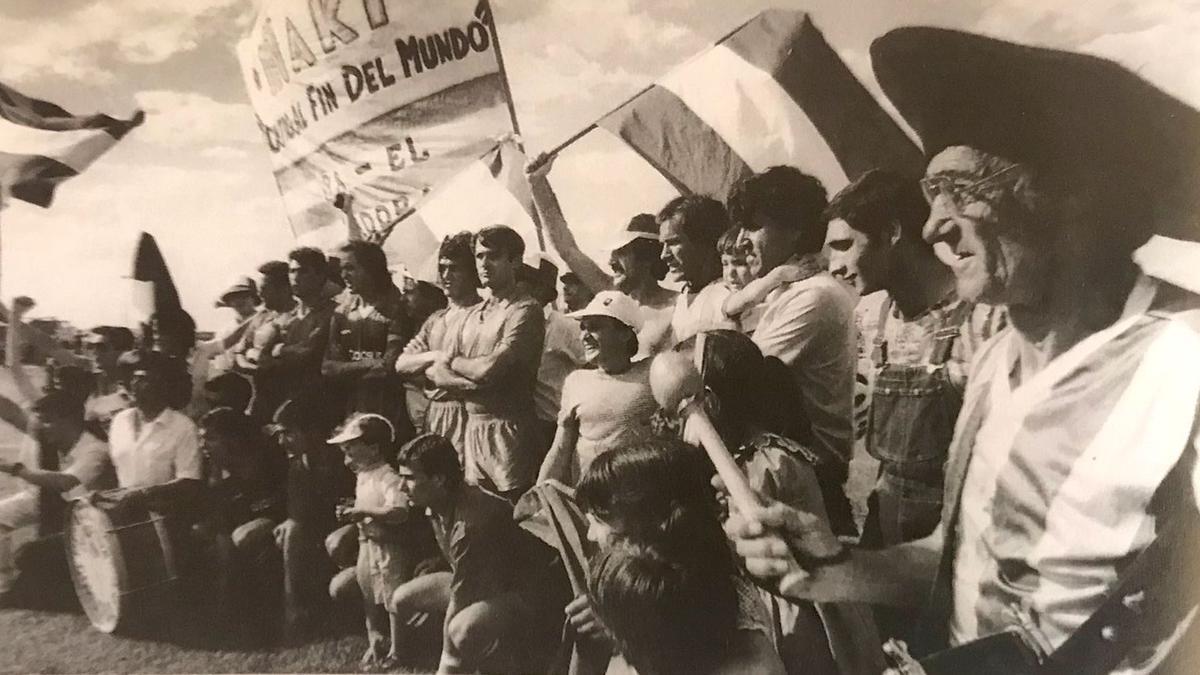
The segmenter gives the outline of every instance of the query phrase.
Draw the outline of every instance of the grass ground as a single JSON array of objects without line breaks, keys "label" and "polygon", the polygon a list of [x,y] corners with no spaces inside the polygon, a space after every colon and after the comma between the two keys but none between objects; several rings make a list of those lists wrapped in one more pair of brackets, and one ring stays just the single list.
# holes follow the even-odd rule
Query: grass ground
[{"label": "grass ground", "polygon": [[[105,635],[93,629],[78,607],[52,609],[0,608],[0,673],[304,673],[359,672],[358,660],[367,647],[362,626],[352,615],[330,615],[321,636],[295,646],[258,646],[232,643],[221,634],[227,633],[208,619],[201,597],[189,611],[177,611],[132,635]],[[850,493],[861,521],[861,505],[874,480],[874,464],[861,452],[851,466]],[[15,455],[21,434],[0,422],[0,457],[8,459]],[[431,671],[430,655],[426,653],[408,666],[391,672],[414,673]],[[15,480],[0,474],[0,498],[17,487]],[[11,387],[6,370],[0,368],[0,394],[10,395]],[[61,579],[59,591],[70,597],[69,580]]]}]

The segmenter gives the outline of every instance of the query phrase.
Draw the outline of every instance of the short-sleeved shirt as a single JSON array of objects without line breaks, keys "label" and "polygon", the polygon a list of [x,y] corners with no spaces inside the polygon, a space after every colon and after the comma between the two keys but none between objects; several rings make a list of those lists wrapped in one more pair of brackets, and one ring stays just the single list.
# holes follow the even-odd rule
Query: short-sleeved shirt
[{"label": "short-sleeved shirt", "polygon": [[650,421],[658,407],[649,386],[649,358],[634,363],[624,373],[610,374],[598,368],[577,370],[565,378],[559,424],[572,417],[578,419],[579,433],[572,469],[572,481],[577,481],[587,469],[593,459],[604,451],[623,447],[651,434]]},{"label": "short-sleeved shirt", "polygon": [[[436,311],[427,318],[417,333],[404,348],[403,354],[418,354],[434,351],[451,353],[458,343],[461,329],[465,319],[475,305],[464,306],[451,303],[448,307]],[[456,396],[442,389],[432,386],[422,376],[421,381],[425,384],[424,394],[432,401],[455,400]]]},{"label": "short-sleeved shirt", "polygon": [[502,349],[510,350],[511,356],[506,366],[492,373],[488,381],[480,383],[478,388],[464,395],[468,412],[508,417],[527,415],[532,416],[534,409],[534,393],[543,345],[545,319],[540,305],[528,296],[518,295],[511,298],[490,298],[472,308],[465,319],[460,333],[458,349],[452,351],[454,355],[469,358],[488,356]]},{"label": "short-sleeved shirt", "polygon": [[[361,589],[379,605],[388,602],[396,588],[406,581],[402,546],[403,542],[399,541],[399,526],[363,521],[358,524],[360,539],[359,566],[368,569],[370,588]],[[402,488],[401,478],[390,465],[381,462],[378,466],[356,473],[355,504],[356,508],[377,508],[390,509],[407,505],[408,499]]]},{"label": "short-sleeved shirt", "polygon": [[570,373],[586,363],[583,349],[581,332],[578,320],[570,318],[547,306],[544,311],[546,322],[544,346],[539,366],[535,394],[535,405],[538,418],[545,421],[553,422],[557,420],[565,380]]},{"label": "short-sleeved shirt", "polygon": [[109,427],[114,416],[121,411],[130,408],[133,404],[132,398],[122,387],[118,387],[113,392],[106,394],[91,394],[85,402],[85,418],[88,422],[97,424],[103,432],[107,435]]},{"label": "short-sleeved shirt", "polygon": [[731,289],[719,278],[705,286],[698,293],[682,292],[677,297],[671,320],[673,343],[678,344],[702,331],[723,329],[738,330],[738,323],[724,314],[724,304],[732,294]]},{"label": "short-sleeved shirt", "polygon": [[[62,495],[67,500],[79,498],[93,491],[111,487],[106,481],[111,463],[108,445],[94,435],[84,432],[80,436],[73,447],[64,455],[60,455],[59,470],[78,479],[80,484]],[[20,462],[28,467],[47,468],[41,466],[38,443],[31,437],[25,436],[20,451]],[[25,484],[28,489],[35,489],[33,485]]]},{"label": "short-sleeved shirt", "polygon": [[204,476],[198,433],[195,425],[188,417],[168,407],[152,420],[144,420],[141,411],[135,407],[117,413],[110,428],[109,443],[111,459],[116,471],[119,486],[123,488],[136,488],[162,484],[181,478],[202,480]]},{"label": "short-sleeved shirt", "polygon": [[[455,495],[450,515],[444,519],[436,515],[431,517],[435,537],[452,570],[451,592],[458,609],[512,590],[536,596],[556,583],[547,577],[555,567],[558,553],[514,522],[511,504],[474,486],[464,484]],[[563,574],[560,568],[556,573]]]},{"label": "short-sleeved shirt", "polygon": [[853,296],[827,272],[823,271],[802,280],[783,286],[770,293],[752,339],[765,355],[777,357],[789,367],[800,392],[804,413],[811,424],[813,441],[820,451],[849,460],[853,442],[853,401],[857,346]]},{"label": "short-sleeved shirt", "polygon": [[[332,314],[328,348],[324,357],[330,361],[352,362],[370,359],[385,359],[390,353],[399,354],[413,333],[407,307],[402,292],[392,283],[376,300],[370,302],[357,293],[346,293]],[[395,423],[405,416],[403,390],[392,374],[376,378],[357,378],[353,381],[341,381],[336,384],[346,398],[346,413],[363,412],[380,414]]]}]

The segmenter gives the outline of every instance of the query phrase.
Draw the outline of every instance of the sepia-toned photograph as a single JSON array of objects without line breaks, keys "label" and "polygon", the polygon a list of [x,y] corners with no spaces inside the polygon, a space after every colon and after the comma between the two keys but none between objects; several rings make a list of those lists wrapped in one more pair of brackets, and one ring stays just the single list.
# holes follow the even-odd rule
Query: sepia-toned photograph
[{"label": "sepia-toned photograph", "polygon": [[1196,675],[1200,658],[1200,0],[0,0],[0,673],[456,673],[580,675]]}]

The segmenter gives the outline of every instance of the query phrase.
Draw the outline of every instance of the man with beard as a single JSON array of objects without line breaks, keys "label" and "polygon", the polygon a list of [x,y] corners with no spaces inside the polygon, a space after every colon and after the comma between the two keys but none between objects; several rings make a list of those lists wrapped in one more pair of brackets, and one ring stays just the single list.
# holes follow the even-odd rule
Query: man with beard
[{"label": "man with beard", "polygon": [[[1130,251],[1153,231],[1196,235],[1200,114],[1116,65],[1093,57],[1026,47],[944,29],[908,28],[891,32],[872,45],[873,62],[884,90],[934,154],[921,184],[932,209],[923,234],[952,269],[961,298],[1007,306],[1011,323],[975,359],[950,453],[942,525],[924,540],[876,551],[857,550],[809,565],[810,576],[790,589],[794,596],[896,603],[919,603],[933,582],[927,650],[990,639],[993,646],[1015,630],[1031,652],[1050,652],[1054,672],[1195,672],[1195,558],[1200,377],[1191,365],[1200,361],[1200,246],[1155,235],[1130,258]],[[790,554],[780,532],[803,554],[811,517],[777,504],[728,524],[751,571],[768,579],[781,573]]]},{"label": "man with beard", "polygon": [[402,293],[392,280],[388,270],[385,255],[379,245],[364,241],[350,241],[342,247],[342,270],[348,291],[332,316],[327,350],[322,364],[322,374],[345,400],[345,413],[374,413],[382,415],[392,423],[399,439],[409,438],[412,429],[405,407],[404,390],[395,379],[394,362],[414,332]]}]

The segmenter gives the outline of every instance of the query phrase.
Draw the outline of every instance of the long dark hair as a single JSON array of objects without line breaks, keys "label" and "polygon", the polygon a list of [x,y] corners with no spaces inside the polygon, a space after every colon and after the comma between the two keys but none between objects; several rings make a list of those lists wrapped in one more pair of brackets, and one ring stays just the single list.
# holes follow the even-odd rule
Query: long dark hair
[{"label": "long dark hair", "polygon": [[720,508],[710,481],[714,469],[702,452],[676,439],[656,438],[602,453],[594,459],[577,486],[576,497],[580,507],[618,529],[621,536],[633,540],[655,543],[672,554],[701,555],[712,559],[732,575],[736,569],[719,520]]},{"label": "long dark hair", "polygon": [[804,413],[798,389],[787,367],[778,358],[763,355],[760,349],[748,336],[733,330],[712,330],[688,339],[675,348],[680,351],[702,350],[699,363],[703,384],[715,399],[707,402],[707,411],[722,439],[734,448],[744,443],[752,430],[756,428],[786,436],[804,444],[811,440],[811,430]]}]

